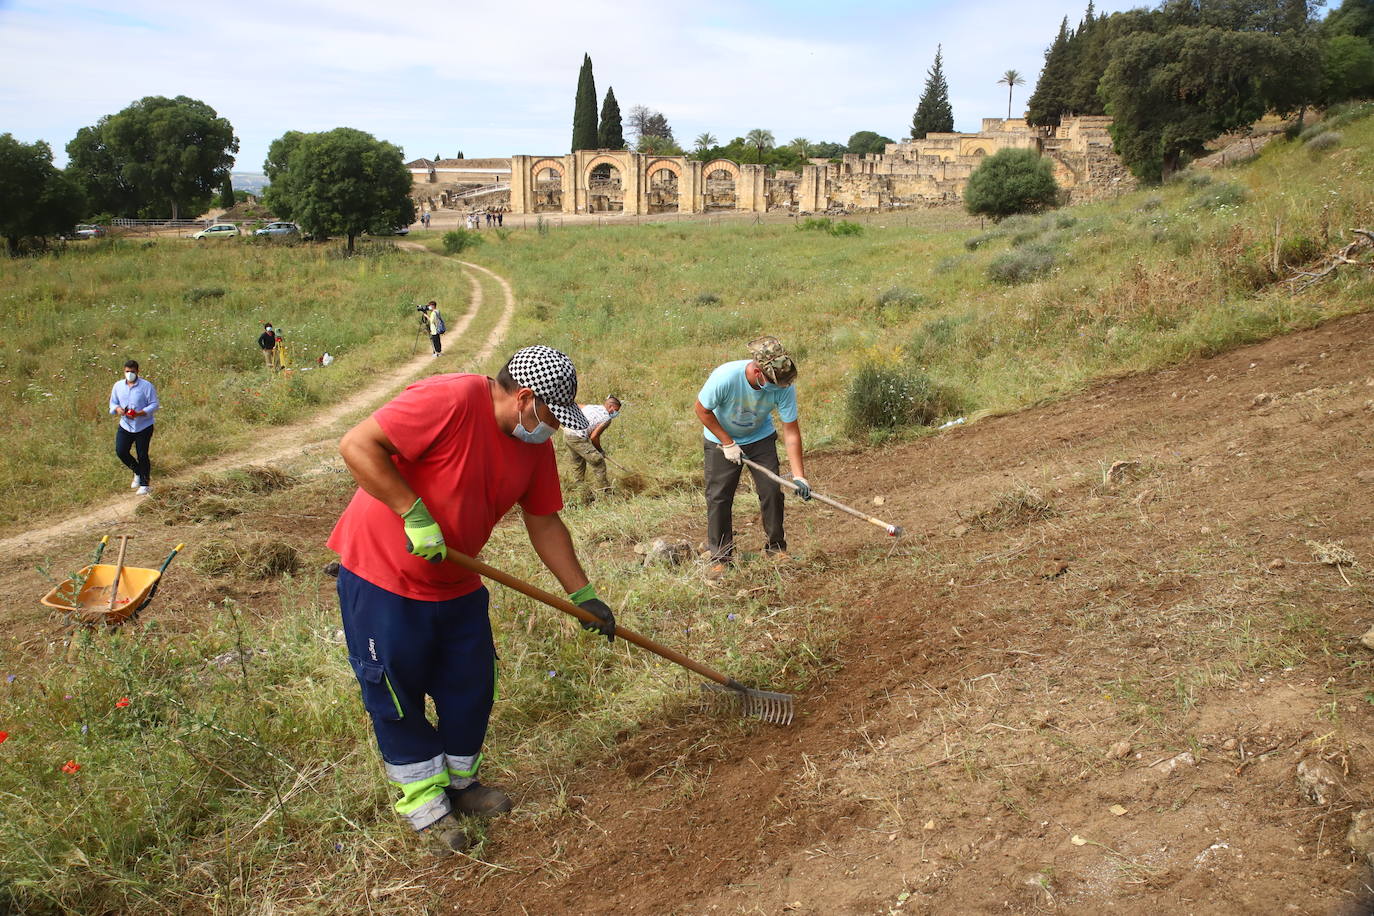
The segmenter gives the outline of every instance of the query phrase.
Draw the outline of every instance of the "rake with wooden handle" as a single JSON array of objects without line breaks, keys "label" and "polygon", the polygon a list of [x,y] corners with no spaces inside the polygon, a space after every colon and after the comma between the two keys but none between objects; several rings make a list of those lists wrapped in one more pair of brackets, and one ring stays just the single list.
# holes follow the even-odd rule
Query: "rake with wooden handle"
[{"label": "rake with wooden handle", "polygon": [[[893,525],[848,506],[832,498],[817,492],[813,489],[811,493],[811,498],[855,517],[859,518],[884,530],[889,536],[898,537],[904,532],[900,526]],[[741,458],[742,462],[746,465],[778,483],[794,490],[798,489],[797,485],[791,480],[777,474],[757,463],[746,458]]]},{"label": "rake with wooden handle", "polygon": [[[703,687],[722,692],[739,700],[741,713],[772,724],[787,725],[791,723],[794,713],[794,698],[790,695],[751,688],[648,638],[617,624],[614,635],[713,681]],[[587,623],[600,624],[599,618],[566,599],[543,590],[516,577],[450,548],[446,551],[448,561],[493,580]]]}]

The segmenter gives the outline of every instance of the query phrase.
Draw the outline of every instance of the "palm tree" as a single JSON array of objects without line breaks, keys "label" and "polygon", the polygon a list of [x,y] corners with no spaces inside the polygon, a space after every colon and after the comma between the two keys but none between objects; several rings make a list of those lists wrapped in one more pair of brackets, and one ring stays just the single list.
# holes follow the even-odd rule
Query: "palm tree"
[{"label": "palm tree", "polygon": [[757,162],[761,163],[763,154],[766,149],[772,148],[775,144],[775,137],[770,130],[756,128],[749,131],[746,135],[745,139],[748,144],[756,148],[757,156]]},{"label": "palm tree", "polygon": [[716,137],[709,132],[703,132],[695,139],[694,144],[696,152],[701,153],[718,145],[718,141]]},{"label": "palm tree", "polygon": [[1011,119],[1012,93],[1015,86],[1024,84],[1024,80],[1017,70],[1009,69],[996,84],[1004,84],[1008,85],[1008,111],[1007,120]]},{"label": "palm tree", "polygon": [[801,158],[807,158],[811,148],[811,142],[806,138],[802,137],[798,137],[793,139],[789,145],[794,149]]}]

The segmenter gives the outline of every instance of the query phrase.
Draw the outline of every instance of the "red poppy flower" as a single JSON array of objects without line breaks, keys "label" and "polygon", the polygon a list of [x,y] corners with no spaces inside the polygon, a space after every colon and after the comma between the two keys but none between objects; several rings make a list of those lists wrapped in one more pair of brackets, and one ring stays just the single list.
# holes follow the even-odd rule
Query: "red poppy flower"
[{"label": "red poppy flower", "polygon": [[70,775],[74,774],[81,769],[81,765],[72,760],[68,760],[61,768],[62,772]]},{"label": "red poppy flower", "polygon": [[9,736],[8,732],[4,731],[0,731],[0,744],[2,744],[7,740]]},{"label": "red poppy flower", "polygon": [[124,708],[130,705],[130,701],[127,695],[126,697],[122,697],[114,704],[118,708]]}]

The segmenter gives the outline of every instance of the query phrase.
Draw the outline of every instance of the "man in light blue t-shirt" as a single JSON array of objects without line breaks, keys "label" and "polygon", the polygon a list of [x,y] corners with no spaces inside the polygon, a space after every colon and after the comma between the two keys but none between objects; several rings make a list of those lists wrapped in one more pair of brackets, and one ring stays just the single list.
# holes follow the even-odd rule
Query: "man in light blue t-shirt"
[{"label": "man in light blue t-shirt", "polygon": [[[772,413],[776,409],[782,422],[783,438],[798,494],[805,500],[810,498],[810,488],[804,476],[802,444],[794,382],[798,370],[775,337],[761,337],[748,344],[753,358],[726,363],[713,371],[698,394],[695,411],[704,428],[705,493],[708,507],[708,547],[711,553],[710,577],[717,578],[727,570],[735,551],[732,518],[733,501],[743,464],[744,457],[776,473],[779,467]],[[767,538],[765,553],[776,558],[787,558],[783,522],[783,495],[779,484],[751,468]]]}]

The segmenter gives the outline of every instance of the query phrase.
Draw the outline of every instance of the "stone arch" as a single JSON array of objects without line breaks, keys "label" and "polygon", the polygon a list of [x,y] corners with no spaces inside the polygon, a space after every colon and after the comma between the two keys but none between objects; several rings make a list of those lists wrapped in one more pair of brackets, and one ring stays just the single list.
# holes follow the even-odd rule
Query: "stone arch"
[{"label": "stone arch", "polygon": [[677,162],[671,159],[661,158],[651,160],[647,166],[645,174],[649,176],[662,169],[666,169],[674,173],[680,181],[682,177],[682,166]]},{"label": "stone arch", "polygon": [[[566,174],[563,162],[552,158],[536,159],[530,166],[529,185],[533,190],[533,212],[560,212],[563,208],[563,185]],[[553,173],[554,178],[542,177],[549,172]]]},{"label": "stone arch", "polygon": [[717,159],[708,162],[702,167],[702,175],[709,175],[713,172],[719,170],[724,170],[730,172],[731,176],[736,183],[740,182],[741,172],[739,165],[730,160],[722,159]]},{"label": "stone arch", "polygon": [[[588,160],[582,174],[583,185],[587,190],[587,212],[622,212],[625,208],[624,194],[626,163],[623,158],[607,155],[597,155]],[[593,174],[603,168],[607,170],[607,176],[603,178]]]},{"label": "stone arch", "polygon": [[661,158],[650,161],[645,170],[646,207],[647,213],[674,213],[680,211],[680,192],[682,177],[682,166],[674,160]]},{"label": "stone arch", "polygon": [[730,160],[716,159],[705,164],[702,169],[704,192],[703,209],[707,211],[737,209],[740,199],[739,195],[742,177],[740,167]]}]

